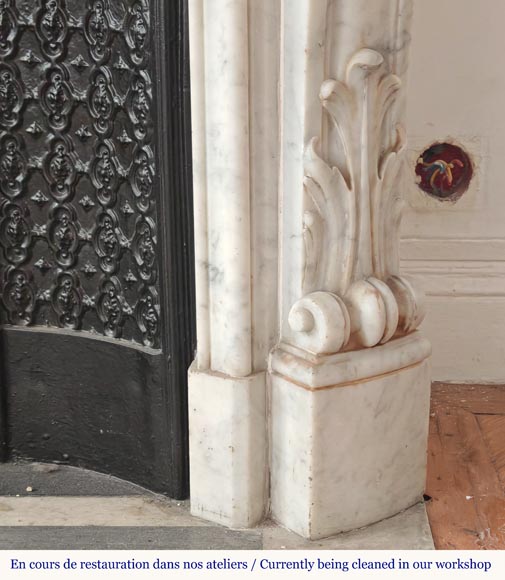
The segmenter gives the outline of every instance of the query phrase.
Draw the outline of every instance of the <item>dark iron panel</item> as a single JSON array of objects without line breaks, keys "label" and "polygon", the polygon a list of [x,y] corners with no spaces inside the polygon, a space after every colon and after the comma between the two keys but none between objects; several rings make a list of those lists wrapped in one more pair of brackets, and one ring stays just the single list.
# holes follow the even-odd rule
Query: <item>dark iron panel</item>
[{"label": "dark iron panel", "polygon": [[0,189],[2,197],[0,239],[3,252],[3,302],[5,322],[20,326],[37,325],[86,330],[160,349],[160,294],[157,261],[157,208],[159,193],[153,125],[153,77],[155,73],[152,12],[148,0],[0,0]]},{"label": "dark iron panel", "polygon": [[66,463],[117,475],[175,497],[188,496],[187,385],[186,376],[195,346],[187,0],[0,0],[0,224],[1,310],[0,459],[25,458]]}]

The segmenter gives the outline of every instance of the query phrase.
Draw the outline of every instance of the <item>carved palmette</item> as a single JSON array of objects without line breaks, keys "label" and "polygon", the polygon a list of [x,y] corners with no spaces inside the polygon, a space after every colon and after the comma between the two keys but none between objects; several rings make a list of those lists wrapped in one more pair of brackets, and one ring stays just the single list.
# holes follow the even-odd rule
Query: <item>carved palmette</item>
[{"label": "carved palmette", "polygon": [[387,71],[383,56],[375,50],[361,49],[350,59],[344,80],[326,80],[321,87],[320,97],[329,127],[328,134],[338,142],[327,147],[329,152],[338,148],[343,152],[332,166],[324,160],[319,139],[314,137],[308,144],[305,157],[305,199],[304,234],[306,254],[304,282],[305,297],[293,306],[289,318],[295,344],[306,350],[318,354],[330,354],[345,349],[370,347],[387,342],[397,334],[414,331],[423,320],[422,297],[409,281],[399,275],[397,246],[401,211],[401,199],[398,193],[405,139],[403,128],[392,121],[402,81]]}]

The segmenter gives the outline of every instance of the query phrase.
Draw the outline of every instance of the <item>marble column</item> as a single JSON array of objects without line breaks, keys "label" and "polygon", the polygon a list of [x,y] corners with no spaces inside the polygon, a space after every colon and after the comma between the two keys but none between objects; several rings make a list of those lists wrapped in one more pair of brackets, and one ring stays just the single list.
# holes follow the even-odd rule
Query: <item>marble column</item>
[{"label": "marble column", "polygon": [[412,0],[197,0],[190,1],[195,184],[198,317],[198,354],[190,373],[190,446],[192,513],[236,528],[256,525],[268,512],[279,523],[308,538],[320,538],[369,524],[393,515],[419,501],[424,489],[430,382],[430,345],[417,331],[424,315],[421,293],[399,271],[398,246],[405,140],[405,84],[407,68]]}]

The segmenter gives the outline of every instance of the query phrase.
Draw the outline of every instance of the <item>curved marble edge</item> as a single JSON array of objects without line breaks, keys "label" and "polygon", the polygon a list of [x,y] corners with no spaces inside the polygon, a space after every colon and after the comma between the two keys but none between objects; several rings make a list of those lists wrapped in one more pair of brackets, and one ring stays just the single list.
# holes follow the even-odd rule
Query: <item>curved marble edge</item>
[{"label": "curved marble edge", "polygon": [[282,376],[301,387],[311,390],[348,386],[354,383],[374,379],[380,376],[398,372],[421,363],[431,355],[431,343],[417,331],[407,336],[393,340],[386,344],[372,348],[319,357],[311,355],[288,344],[282,343],[272,351],[270,362],[270,372]]}]

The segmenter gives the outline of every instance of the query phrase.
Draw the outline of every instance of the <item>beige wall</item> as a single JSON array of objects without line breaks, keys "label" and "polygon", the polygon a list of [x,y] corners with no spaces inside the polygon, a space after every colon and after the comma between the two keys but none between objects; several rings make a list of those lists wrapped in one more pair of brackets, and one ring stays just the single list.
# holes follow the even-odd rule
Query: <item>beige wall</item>
[{"label": "beige wall", "polygon": [[[495,0],[417,0],[415,7],[411,66],[408,93],[410,143],[406,214],[403,224],[402,263],[404,271],[420,278],[428,295],[428,314],[424,329],[434,346],[434,378],[439,380],[505,382],[505,28],[505,1]],[[417,157],[429,144],[441,140],[453,140],[464,147],[473,156],[476,174],[468,192],[456,203],[434,201],[416,187],[413,168]]]}]

